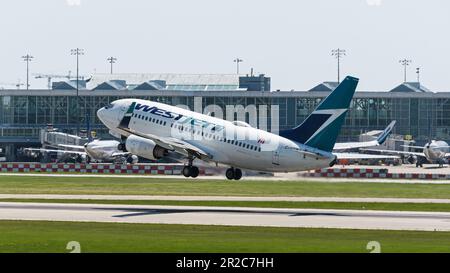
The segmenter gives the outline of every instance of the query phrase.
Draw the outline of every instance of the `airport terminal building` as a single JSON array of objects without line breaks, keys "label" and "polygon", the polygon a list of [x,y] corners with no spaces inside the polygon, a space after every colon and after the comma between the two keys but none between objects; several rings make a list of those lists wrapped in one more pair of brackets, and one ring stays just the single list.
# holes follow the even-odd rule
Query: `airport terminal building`
[{"label": "airport terminal building", "polygon": [[[281,130],[297,126],[338,84],[334,82],[324,82],[306,91],[270,91],[270,78],[263,75],[253,76],[239,75],[133,74],[95,75],[89,82],[80,81],[77,100],[76,81],[54,83],[51,90],[0,90],[0,145],[8,160],[17,160],[17,149],[23,147],[40,146],[39,134],[41,130],[50,124],[64,132],[75,133],[77,128],[86,129],[88,122],[91,129],[96,131],[100,138],[112,138],[96,116],[96,111],[110,102],[123,98],[138,98],[152,100],[173,105],[186,105],[194,110],[194,101],[201,101],[203,107],[215,104],[225,109],[226,105],[256,105],[257,109],[262,105],[272,106],[278,104],[279,114],[279,126]],[[423,144],[430,138],[450,141],[450,92],[433,92],[415,82],[401,84],[389,91],[360,91],[356,93],[339,139],[341,141],[354,141],[365,131],[382,129],[393,120],[398,120],[394,130],[394,134],[409,135],[419,144]]]}]

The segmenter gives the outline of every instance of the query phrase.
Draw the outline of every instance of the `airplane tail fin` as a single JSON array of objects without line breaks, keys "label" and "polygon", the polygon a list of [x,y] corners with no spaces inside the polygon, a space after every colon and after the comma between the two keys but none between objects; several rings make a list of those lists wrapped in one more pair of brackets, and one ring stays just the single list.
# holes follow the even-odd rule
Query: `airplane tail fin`
[{"label": "airplane tail fin", "polygon": [[380,145],[384,143],[388,137],[392,132],[394,125],[395,127],[396,121],[397,120],[395,120],[391,122],[380,135],[377,139],[378,144]]},{"label": "airplane tail fin", "polygon": [[325,151],[330,152],[332,151],[348,110],[357,86],[359,79],[348,76],[332,93],[321,102],[314,112],[309,115],[300,125],[292,129],[280,132],[281,136],[306,145]]}]

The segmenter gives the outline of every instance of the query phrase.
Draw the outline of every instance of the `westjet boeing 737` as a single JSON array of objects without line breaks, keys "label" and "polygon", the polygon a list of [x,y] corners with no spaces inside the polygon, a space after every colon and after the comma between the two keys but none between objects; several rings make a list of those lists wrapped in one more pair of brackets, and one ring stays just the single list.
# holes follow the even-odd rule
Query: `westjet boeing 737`
[{"label": "westjet boeing 737", "polygon": [[358,83],[358,78],[347,77],[299,126],[288,130],[281,131],[279,135],[255,128],[244,122],[238,121],[233,122],[194,112],[177,107],[156,102],[136,99],[122,99],[113,102],[109,105],[98,110],[97,114],[99,118],[110,130],[112,134],[121,136],[124,141],[120,146],[122,150],[151,159],[159,159],[171,152],[181,153],[189,160],[183,171],[183,175],[187,177],[198,177],[199,169],[193,164],[195,159],[224,164],[231,167],[226,171],[226,178],[238,180],[242,177],[242,169],[275,172],[289,172],[310,170],[333,166],[340,158],[386,158],[381,156],[357,154],[345,154],[333,153],[334,146]]}]

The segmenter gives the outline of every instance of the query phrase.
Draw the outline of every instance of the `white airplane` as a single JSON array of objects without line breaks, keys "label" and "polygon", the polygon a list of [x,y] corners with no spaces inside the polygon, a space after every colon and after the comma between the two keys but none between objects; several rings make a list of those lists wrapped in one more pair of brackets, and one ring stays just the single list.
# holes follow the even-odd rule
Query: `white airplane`
[{"label": "white airplane", "polygon": [[333,166],[338,159],[351,158],[387,158],[382,156],[359,154],[341,154],[332,152],[339,133],[358,83],[358,78],[347,77],[327,98],[323,100],[313,113],[309,115],[303,123],[293,129],[282,131],[278,135],[252,127],[245,122],[237,121],[232,122],[161,103],[137,99],[122,99],[113,102],[109,105],[98,110],[97,114],[99,118],[114,134],[126,137],[124,145],[129,152],[154,159],[162,158],[170,152],[180,153],[188,158],[188,164],[184,167],[182,172],[185,177],[197,177],[200,169],[192,164],[195,159],[232,166],[226,171],[226,178],[238,180],[242,177],[242,169],[273,172],[290,172],[317,169]]},{"label": "white airplane", "polygon": [[420,152],[411,152],[403,151],[387,150],[365,149],[363,150],[398,155],[403,155],[408,156],[408,161],[412,164],[416,164],[416,167],[422,167],[425,160],[430,162],[439,164],[439,167],[443,167],[450,155],[449,151],[450,147],[448,143],[444,141],[439,141],[433,140],[422,146],[414,146],[404,145],[404,147],[423,150]]},{"label": "white airplane", "polygon": [[68,145],[60,144],[57,146],[64,148],[73,149],[71,150],[45,149],[43,148],[27,148],[23,150],[28,151],[53,152],[78,156],[79,161],[84,161],[89,164],[91,161],[102,162],[113,162],[123,164],[129,163],[134,164],[138,162],[138,157],[128,152],[123,152],[118,149],[120,142],[113,140],[94,140],[87,143],[83,146],[75,145]]},{"label": "white airplane", "polygon": [[333,151],[340,151],[359,148],[366,148],[378,146],[383,144],[391,133],[392,133],[392,130],[396,123],[395,119],[386,127],[376,139],[370,141],[360,142],[356,142],[336,143],[334,146]]}]

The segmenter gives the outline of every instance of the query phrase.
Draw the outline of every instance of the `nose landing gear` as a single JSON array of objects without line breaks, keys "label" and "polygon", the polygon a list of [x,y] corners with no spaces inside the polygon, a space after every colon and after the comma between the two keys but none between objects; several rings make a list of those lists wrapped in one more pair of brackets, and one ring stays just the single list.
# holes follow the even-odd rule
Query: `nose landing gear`
[{"label": "nose landing gear", "polygon": [[228,169],[227,169],[225,174],[228,180],[240,180],[242,177],[242,173],[241,169],[235,168],[230,168]]}]

